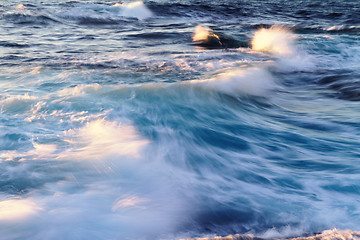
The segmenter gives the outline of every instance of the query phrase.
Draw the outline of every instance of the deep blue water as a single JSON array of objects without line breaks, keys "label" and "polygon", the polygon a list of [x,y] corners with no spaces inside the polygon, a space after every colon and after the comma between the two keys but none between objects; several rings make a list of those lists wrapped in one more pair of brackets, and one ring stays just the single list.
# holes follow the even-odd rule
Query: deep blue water
[{"label": "deep blue water", "polygon": [[252,234],[259,237],[293,237],[334,228],[360,230],[360,9],[359,1],[281,0],[255,1],[245,0],[203,1],[157,0],[132,3],[111,1],[16,0],[0,2],[0,239],[173,239],[235,234]]}]

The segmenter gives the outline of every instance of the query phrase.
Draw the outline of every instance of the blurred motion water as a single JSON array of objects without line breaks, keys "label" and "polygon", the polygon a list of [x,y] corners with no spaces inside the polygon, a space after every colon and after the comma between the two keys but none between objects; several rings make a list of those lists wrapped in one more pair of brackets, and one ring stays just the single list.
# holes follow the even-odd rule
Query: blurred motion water
[{"label": "blurred motion water", "polygon": [[0,239],[166,239],[203,237],[234,234],[252,234],[259,237],[296,237],[333,228],[359,230],[360,213],[360,6],[357,0],[343,1],[297,0],[293,1],[205,0],[157,0],[119,3],[115,1],[14,0],[0,2],[0,108]]}]

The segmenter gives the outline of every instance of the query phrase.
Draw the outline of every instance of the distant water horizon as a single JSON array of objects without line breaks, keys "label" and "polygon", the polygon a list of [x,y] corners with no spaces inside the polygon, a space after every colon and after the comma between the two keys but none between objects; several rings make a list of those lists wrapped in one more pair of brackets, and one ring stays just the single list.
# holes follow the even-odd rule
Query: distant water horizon
[{"label": "distant water horizon", "polygon": [[245,240],[294,238],[299,240],[332,239],[359,239],[360,201],[360,6],[358,1],[311,0],[279,1],[226,0],[222,1],[200,0],[104,1],[30,0],[22,1],[0,1],[0,116],[0,235],[2,240],[29,239],[240,239]]}]

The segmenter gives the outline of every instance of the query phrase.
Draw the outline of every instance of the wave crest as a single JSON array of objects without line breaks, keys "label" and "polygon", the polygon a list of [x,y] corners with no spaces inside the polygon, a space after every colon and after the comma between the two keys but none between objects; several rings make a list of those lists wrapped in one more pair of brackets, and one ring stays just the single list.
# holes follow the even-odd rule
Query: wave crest
[{"label": "wave crest", "polygon": [[257,31],[254,36],[251,43],[253,49],[257,51],[263,51],[268,52],[279,55],[289,55],[294,53],[294,49],[293,44],[294,37],[288,29],[278,26],[273,26],[269,28],[263,28]]},{"label": "wave crest", "polygon": [[194,42],[202,47],[209,48],[209,49],[216,48],[234,48],[242,46],[243,44],[236,40],[223,34],[215,32],[212,29],[199,25],[195,27],[195,30],[192,38],[193,42]]}]

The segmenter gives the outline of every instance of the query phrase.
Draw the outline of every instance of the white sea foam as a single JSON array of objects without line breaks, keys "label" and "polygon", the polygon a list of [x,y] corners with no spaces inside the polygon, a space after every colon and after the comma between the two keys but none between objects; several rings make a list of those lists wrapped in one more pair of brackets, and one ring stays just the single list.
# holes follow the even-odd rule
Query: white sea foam
[{"label": "white sea foam", "polygon": [[[14,235],[20,239],[26,239],[29,233],[36,239],[73,239],[75,235],[91,239],[95,237],[111,239],[159,239],[161,233],[171,232],[181,216],[178,211],[181,206],[176,198],[168,190],[165,196],[162,188],[167,182],[154,186],[153,178],[147,179],[145,171],[142,179],[135,184],[122,177],[112,181],[106,181],[97,178],[96,174],[85,184],[86,188],[76,191],[83,183],[82,178],[71,178],[52,184],[47,184],[45,188],[48,194],[42,195],[35,191],[31,195],[35,195],[33,200],[19,200],[3,203],[4,213],[11,213],[0,219],[0,223],[8,223],[0,225],[0,234],[6,239],[14,239]],[[18,231],[13,232],[9,227],[10,223],[16,224]],[[125,194],[134,191],[131,187],[136,188],[137,194]],[[11,215],[14,222],[8,222]],[[127,171],[127,176],[135,172]],[[3,213],[1,209],[2,204],[0,201],[0,213]],[[122,187],[120,182],[127,183]],[[150,189],[152,190],[152,194],[147,193]]]},{"label": "white sea foam", "polygon": [[27,112],[25,111],[29,111],[37,99],[37,97],[29,95],[28,93],[23,94],[25,95],[21,95],[9,96],[1,100],[0,99],[1,107],[1,111],[16,114],[21,114]]},{"label": "white sea foam", "polygon": [[125,17],[134,17],[139,19],[140,20],[145,20],[145,19],[153,17],[153,14],[142,1],[134,1],[136,2],[122,3],[117,3],[113,5],[113,7],[121,9],[119,13],[121,15]]},{"label": "white sea foam", "polygon": [[[0,224],[0,234],[6,239],[26,239],[28,234],[37,239],[71,239],[76,235],[91,239],[97,236],[112,239],[159,239],[161,234],[171,232],[188,216],[181,198],[177,193],[172,181],[172,174],[163,160],[164,148],[169,147],[164,144],[158,149],[146,149],[147,153],[136,161],[128,158],[113,158],[109,161],[97,162],[82,162],[78,165],[73,164],[77,159],[73,158],[65,162],[66,168],[59,173],[63,179],[54,181],[56,174],[44,166],[49,182],[31,190],[31,200],[22,202],[13,202],[4,205],[10,210],[18,206],[20,213],[14,211],[13,215],[18,231],[9,230],[8,225]],[[107,152],[114,150],[112,140],[108,141],[102,139],[114,138],[118,139],[124,137],[118,123],[101,120],[91,122],[82,128],[67,132],[67,137],[71,136],[82,142],[83,136],[93,138],[99,137],[100,140],[91,139],[90,142],[107,142],[111,147],[97,145],[98,149],[89,159],[94,159],[98,157],[107,158]],[[94,153],[89,146],[96,147],[91,143],[83,148],[77,146],[77,142],[70,142],[69,146],[79,153],[86,154]],[[25,166],[32,168],[48,162],[25,162],[13,167],[13,171],[21,170],[28,173],[28,169],[21,169]],[[56,161],[65,156],[60,153],[48,153],[48,158],[55,158],[51,165],[56,169],[63,164]],[[36,147],[45,154],[46,150],[52,148],[44,145]],[[25,178],[39,182],[39,178],[29,175]],[[14,183],[19,177],[19,172],[10,178]],[[69,158],[79,156],[75,154],[66,154]],[[117,151],[114,156],[119,156]],[[125,160],[128,164],[122,164]],[[2,213],[0,202],[0,214]],[[134,135],[132,129],[130,134]],[[35,168],[35,173],[39,170]]]},{"label": "white sea foam", "polygon": [[276,67],[282,71],[293,71],[310,70],[314,68],[314,64],[313,60],[310,55],[307,54],[306,51],[296,46],[295,42],[296,36],[288,29],[284,27],[278,26],[273,26],[269,28],[263,28],[255,32],[254,36],[251,42],[253,50],[262,52],[269,53],[277,57],[277,63]]},{"label": "white sea foam", "polygon": [[274,228],[276,227],[267,230],[264,232],[256,236],[259,237],[267,239],[280,238],[284,238],[296,236],[300,236],[304,231],[302,227],[300,227],[294,228],[290,226],[286,226],[279,228]]},{"label": "white sea foam", "polygon": [[39,206],[33,201],[29,199],[15,198],[9,198],[11,199],[7,199],[0,201],[0,223],[7,223],[10,221],[16,221],[23,220],[37,213],[41,210],[41,207]]},{"label": "white sea foam", "polygon": [[65,132],[65,135],[69,143],[73,144],[73,148],[61,154],[60,158],[87,160],[96,160],[103,159],[109,156],[126,156],[134,158],[139,158],[141,149],[147,145],[149,141],[141,137],[133,125],[119,124],[115,122],[111,122],[104,119],[100,119],[87,123],[83,128],[75,129],[71,129]]},{"label": "white sea foam", "polygon": [[234,95],[243,94],[247,94],[257,96],[261,96],[266,97],[271,90],[275,89],[276,85],[272,76],[268,71],[262,68],[257,68],[241,68],[233,70],[230,70],[220,74],[213,78],[205,80],[195,80],[187,82],[195,85],[229,94]]},{"label": "white sea foam", "polygon": [[263,28],[255,32],[254,36],[251,42],[253,50],[261,51],[270,52],[274,54],[284,55],[293,54],[294,50],[293,43],[294,39],[294,35],[292,35],[290,31],[285,28],[277,26],[273,26],[267,29]]},{"label": "white sea foam", "polygon": [[91,84],[85,85],[87,84],[78,85],[72,88],[66,88],[62,90],[60,90],[57,94],[60,96],[74,96],[81,95],[87,93],[92,93],[97,91],[102,88],[102,86],[96,83],[95,84]]},{"label": "white sea foam", "polygon": [[99,4],[76,4],[69,8],[64,9],[58,13],[59,17],[69,19],[88,21],[87,20],[102,22],[106,23],[107,22],[119,21],[125,17],[128,18],[136,18],[140,20],[144,20],[153,17],[154,15],[150,9],[141,1],[137,1],[133,2],[117,3],[113,5]]}]

